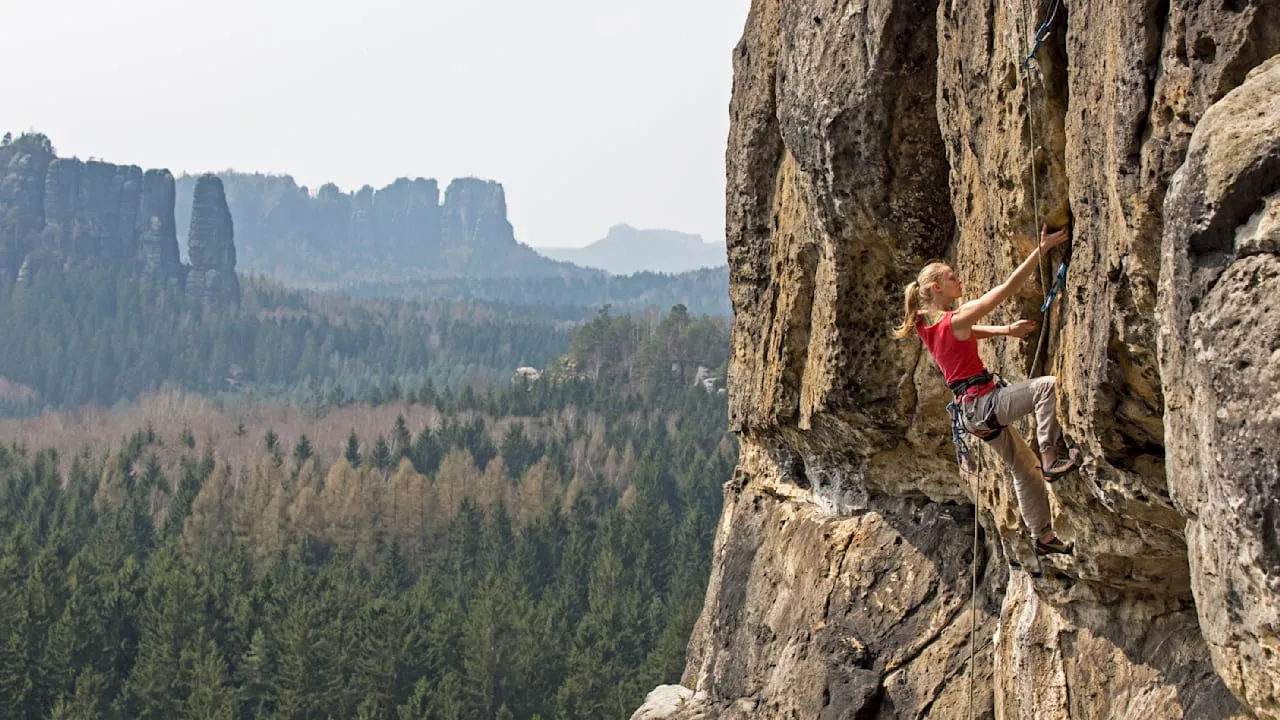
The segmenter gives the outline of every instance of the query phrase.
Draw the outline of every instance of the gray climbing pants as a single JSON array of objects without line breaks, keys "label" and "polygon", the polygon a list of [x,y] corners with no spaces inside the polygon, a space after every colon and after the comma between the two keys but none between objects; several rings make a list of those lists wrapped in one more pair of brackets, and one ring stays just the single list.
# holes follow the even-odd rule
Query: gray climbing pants
[{"label": "gray climbing pants", "polygon": [[1043,376],[996,389],[976,402],[994,403],[997,421],[1005,428],[998,437],[987,443],[1001,458],[1013,475],[1015,492],[1024,522],[1033,536],[1038,538],[1051,528],[1051,517],[1047,492],[1038,457],[1015,429],[1007,426],[1034,410],[1037,430],[1037,439],[1042,450],[1055,448],[1062,433],[1056,417],[1055,377]]}]

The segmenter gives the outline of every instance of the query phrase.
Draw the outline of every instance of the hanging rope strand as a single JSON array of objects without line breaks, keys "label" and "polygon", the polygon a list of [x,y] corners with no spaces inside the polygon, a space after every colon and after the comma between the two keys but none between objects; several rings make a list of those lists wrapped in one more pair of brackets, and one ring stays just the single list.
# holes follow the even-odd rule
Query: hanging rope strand
[{"label": "hanging rope strand", "polygon": [[976,602],[978,577],[977,554],[979,547],[979,523],[981,503],[981,473],[973,473],[974,483],[974,503],[973,554],[971,558],[972,569],[971,574],[971,600],[970,615],[971,621],[970,638],[969,697],[969,716],[971,720],[974,716],[975,704],[975,675],[977,613]]},{"label": "hanging rope strand", "polygon": [[[1032,71],[1039,77],[1039,69],[1034,59],[1042,44],[1050,37],[1053,24],[1061,7],[1061,0],[1053,0],[1046,17],[1033,34],[1031,18],[1026,3],[1020,3],[1029,47],[1022,65],[1030,149],[1029,153],[1033,207],[1033,233],[1038,244],[1041,219],[1038,188],[1037,145],[1034,113],[1032,109]],[[973,472],[974,521],[971,576],[969,686],[968,713],[970,720],[975,716],[975,698],[977,609],[976,605],[978,576],[977,557],[980,545],[979,522],[982,504],[980,472]],[[1051,287],[1044,254],[1038,256],[1038,267],[1043,295],[1042,313],[1044,314],[1036,344],[1036,351],[1031,368],[1031,375],[1036,376],[1040,370],[1042,353],[1046,351],[1047,330],[1051,317],[1049,313],[1053,301],[1063,285],[1066,269],[1070,256],[1068,252]],[[964,438],[965,433],[955,413],[957,409],[952,403],[947,409],[953,412],[953,441],[956,446],[957,460],[963,474],[965,463],[972,455]],[[1023,433],[1027,431],[1024,420]]]}]

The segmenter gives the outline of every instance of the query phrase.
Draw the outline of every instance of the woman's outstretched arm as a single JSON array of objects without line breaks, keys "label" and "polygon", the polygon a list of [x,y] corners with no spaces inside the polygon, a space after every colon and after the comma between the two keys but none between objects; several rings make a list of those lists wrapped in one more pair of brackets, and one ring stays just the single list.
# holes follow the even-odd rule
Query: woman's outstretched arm
[{"label": "woman's outstretched arm", "polygon": [[972,337],[976,339],[983,339],[996,336],[1007,336],[1019,338],[1024,338],[1036,328],[1035,322],[1026,320],[1019,320],[1012,324],[999,326],[974,325],[970,328]]},{"label": "woman's outstretched arm", "polygon": [[1050,233],[1046,225],[1042,232],[1039,245],[1011,274],[1007,280],[976,299],[963,304],[953,315],[951,321],[953,332],[959,337],[967,334],[980,319],[988,314],[1020,288],[1030,276],[1037,264],[1040,255],[1068,240],[1070,231],[1066,228]]}]

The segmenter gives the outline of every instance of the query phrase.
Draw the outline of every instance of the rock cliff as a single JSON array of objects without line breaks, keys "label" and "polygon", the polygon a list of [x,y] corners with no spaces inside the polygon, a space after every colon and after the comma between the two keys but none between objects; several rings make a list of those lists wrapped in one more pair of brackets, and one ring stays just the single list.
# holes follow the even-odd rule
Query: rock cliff
[{"label": "rock cliff", "polygon": [[[518,242],[508,218],[503,186],[497,182],[468,178],[454,179],[444,191],[443,203],[436,179],[401,178],[379,190],[367,185],[354,192],[343,192],[334,184],[324,184],[314,194],[291,177],[227,172],[220,174],[236,229],[238,264],[244,270],[263,273],[297,287],[342,288],[365,282],[418,281],[426,277],[513,277],[517,278],[592,277],[594,273],[539,256],[532,249]],[[176,213],[181,227],[189,216],[196,178],[187,175],[178,179],[179,201]]]},{"label": "rock cliff", "polygon": [[0,148],[0,271],[6,279],[14,277],[30,251],[39,244],[39,234],[44,228],[44,196],[48,166],[55,158],[52,146],[45,140],[24,136]]},{"label": "rock cliff", "polygon": [[147,170],[92,160],[57,158],[47,137],[28,133],[0,148],[0,277],[15,278],[34,267],[76,262],[105,262],[137,271],[150,280],[175,287],[186,285],[188,293],[214,304],[239,303],[239,286],[234,273],[235,259],[231,220],[219,181],[210,176],[208,187],[200,188],[200,215],[191,219],[195,238],[192,267],[182,265],[178,249],[175,218],[175,179],[168,170]]},{"label": "rock cliff", "polygon": [[227,303],[239,306],[240,288],[235,272],[236,252],[233,240],[233,223],[221,180],[213,175],[207,174],[200,177],[194,188],[190,228],[188,235],[188,254],[190,265],[186,280],[186,294],[211,306]]},{"label": "rock cliff", "polygon": [[[1280,316],[1273,307],[1280,293],[1280,59],[1280,2],[1170,3],[1165,1],[960,3],[905,0],[754,0],[737,49],[727,160],[728,248],[735,319],[729,383],[731,424],[742,440],[741,462],[726,497],[704,609],[690,641],[682,704],[665,688],[637,717],[954,718],[1280,718],[1280,509],[1280,380]],[[1050,486],[1055,527],[1076,545],[1075,556],[1035,557],[1000,461],[983,448],[977,474],[958,474],[951,449],[942,378],[918,341],[891,341],[905,283],[932,257],[947,258],[974,293],[995,285],[1033,248],[1041,221],[1059,225],[1073,223],[1071,268],[1049,315],[1039,311],[1063,253],[1043,263],[1036,279],[991,319],[997,324],[1030,317],[1044,328],[1026,340],[985,340],[984,361],[1012,381],[1043,373],[1058,376],[1059,412],[1070,440],[1086,454],[1083,470]]]}]

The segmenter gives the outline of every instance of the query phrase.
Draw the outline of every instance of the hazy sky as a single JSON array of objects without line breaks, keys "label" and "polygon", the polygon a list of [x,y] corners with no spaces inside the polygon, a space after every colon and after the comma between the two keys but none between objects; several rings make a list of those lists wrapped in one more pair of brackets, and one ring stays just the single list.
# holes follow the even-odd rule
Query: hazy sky
[{"label": "hazy sky", "polygon": [[724,146],[727,134],[732,52],[745,22],[749,0],[560,0],[352,1],[214,0],[199,3],[150,0],[0,0],[5,29],[0,46],[0,130],[38,130],[49,134],[60,154],[190,172],[226,169],[286,173],[313,189],[330,180],[346,191],[367,184],[379,187],[400,176],[436,177],[443,188],[452,177],[472,175],[502,182],[517,237],[530,245],[583,245],[600,238],[615,223],[675,229],[723,240]]}]

